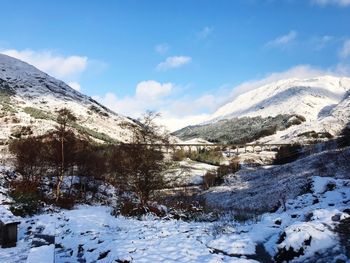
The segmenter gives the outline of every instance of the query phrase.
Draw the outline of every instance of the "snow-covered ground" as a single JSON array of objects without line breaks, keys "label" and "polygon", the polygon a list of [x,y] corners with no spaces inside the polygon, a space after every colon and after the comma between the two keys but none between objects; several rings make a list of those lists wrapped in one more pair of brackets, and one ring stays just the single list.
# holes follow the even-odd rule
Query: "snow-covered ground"
[{"label": "snow-covered ground", "polygon": [[295,256],[294,262],[303,262],[314,257],[325,259],[321,262],[335,262],[335,259],[345,259],[345,253],[334,230],[339,221],[349,217],[350,197],[350,180],[319,177],[312,177],[312,183],[311,192],[286,201],[286,210],[280,209],[276,212],[263,214],[258,220],[240,223],[230,218],[224,218],[216,222],[184,222],[180,220],[163,220],[149,216],[139,220],[122,217],[115,217],[110,215],[110,208],[103,206],[79,206],[72,210],[64,210],[57,212],[38,215],[21,220],[18,245],[14,248],[0,249],[0,262],[5,263],[26,262],[32,238],[34,233],[49,234],[55,233],[56,239],[55,259],[57,263],[64,262],[239,262],[256,262],[270,260],[274,256],[282,258],[284,250],[302,251],[299,256]]},{"label": "snow-covered ground", "polygon": [[317,175],[325,177],[332,177],[342,179],[350,179],[350,165],[348,161],[350,157],[350,148],[345,148],[340,150],[338,149],[326,151],[312,155],[284,165],[265,166],[256,168],[245,168],[228,177],[225,184],[210,188],[204,195],[208,205],[215,208],[224,209],[246,210],[255,213],[260,213],[266,211],[270,211],[280,205],[282,201],[290,198],[294,198],[307,190],[311,177]]}]

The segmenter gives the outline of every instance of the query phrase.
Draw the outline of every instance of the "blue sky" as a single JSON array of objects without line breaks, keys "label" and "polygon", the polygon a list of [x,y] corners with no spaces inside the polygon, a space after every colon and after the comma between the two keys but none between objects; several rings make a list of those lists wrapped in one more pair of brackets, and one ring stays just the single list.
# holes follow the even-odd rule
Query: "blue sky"
[{"label": "blue sky", "polygon": [[136,117],[146,109],[162,111],[165,123],[172,129],[203,120],[218,107],[234,97],[239,91],[250,89],[258,84],[286,77],[306,77],[323,74],[349,75],[350,43],[350,0],[178,0],[82,1],[1,0],[1,23],[0,52],[20,58],[65,81],[75,88],[88,95],[93,96],[117,112]]}]

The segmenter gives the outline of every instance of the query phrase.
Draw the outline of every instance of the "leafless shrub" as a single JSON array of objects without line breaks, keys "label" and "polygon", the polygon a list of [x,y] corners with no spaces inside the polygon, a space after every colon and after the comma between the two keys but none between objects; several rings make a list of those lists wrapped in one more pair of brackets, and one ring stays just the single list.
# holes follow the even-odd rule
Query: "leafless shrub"
[{"label": "leafless shrub", "polygon": [[297,159],[298,159],[301,154],[301,146],[297,144],[293,145],[290,145],[282,146],[278,151],[275,158],[274,163],[279,165],[284,164],[295,161]]},{"label": "leafless shrub", "polygon": [[23,181],[28,182],[34,182],[38,183],[41,179],[42,176],[46,174],[49,168],[47,164],[46,155],[48,150],[47,146],[40,138],[30,137],[30,138],[19,140],[14,140],[10,142],[9,147],[10,152],[15,156],[15,167],[18,172],[23,176]]},{"label": "leafless shrub", "polygon": [[213,172],[207,172],[203,177],[203,188],[206,190],[215,185],[215,183],[217,179],[217,173]]},{"label": "leafless shrub", "polygon": [[184,160],[187,156],[186,152],[183,150],[177,150],[173,153],[172,157],[173,161],[180,161]]}]

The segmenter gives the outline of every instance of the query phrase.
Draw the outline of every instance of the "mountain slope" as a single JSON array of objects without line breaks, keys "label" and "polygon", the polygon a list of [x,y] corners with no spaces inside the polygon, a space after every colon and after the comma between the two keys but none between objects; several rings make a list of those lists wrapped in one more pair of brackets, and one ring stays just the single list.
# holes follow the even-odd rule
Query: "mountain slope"
[{"label": "mountain slope", "polygon": [[119,126],[123,122],[130,122],[131,120],[115,113],[100,104],[91,98],[73,89],[63,82],[52,77],[30,65],[17,59],[4,55],[0,54],[0,119],[1,127],[0,140],[6,140],[11,137],[18,136],[22,133],[31,133],[26,127],[30,126],[31,131],[35,134],[42,134],[54,127],[56,115],[56,111],[64,107],[70,109],[76,116],[78,120],[75,127],[77,131],[88,135],[92,138],[101,141],[128,141],[131,135],[130,131],[124,129]]},{"label": "mountain slope", "polygon": [[258,88],[247,92],[240,95],[231,102],[221,107],[211,116],[209,121],[213,121],[225,118],[249,116],[263,116],[261,117],[275,116],[279,114],[296,114],[304,116],[308,120],[315,120],[327,114],[331,109],[335,105],[342,101],[347,93],[350,89],[350,78],[341,78],[330,76],[322,76],[311,79],[291,79],[281,80]]},{"label": "mountain slope", "polygon": [[[239,142],[239,138],[245,137],[247,142],[259,139],[260,142],[282,143],[286,143],[315,140],[337,135],[350,121],[350,78],[342,78],[330,76],[320,76],[320,77],[309,79],[287,79],[278,81],[241,94],[232,101],[221,107],[204,123],[200,125],[186,127],[174,133],[182,139],[199,137],[208,140],[217,140],[222,142],[226,142],[228,137],[230,142]],[[279,116],[291,116],[290,121],[294,124],[286,126],[284,121],[279,123],[271,122],[271,117],[275,118]],[[250,125],[259,116],[261,125]],[[302,121],[294,122],[293,115],[300,117]],[[236,127],[242,124],[247,129]],[[269,131],[274,131],[273,134]],[[265,131],[267,127],[268,132]]]},{"label": "mountain slope", "polygon": [[202,125],[188,126],[173,133],[173,135],[177,136],[184,140],[193,139],[198,137],[212,142],[216,142],[234,144],[242,144],[251,142],[262,137],[274,134],[278,131],[286,129],[293,125],[297,125],[306,120],[302,117],[297,115],[289,115],[285,114],[283,115],[278,115],[274,117],[260,118],[262,117],[248,117],[225,119],[212,123]]}]

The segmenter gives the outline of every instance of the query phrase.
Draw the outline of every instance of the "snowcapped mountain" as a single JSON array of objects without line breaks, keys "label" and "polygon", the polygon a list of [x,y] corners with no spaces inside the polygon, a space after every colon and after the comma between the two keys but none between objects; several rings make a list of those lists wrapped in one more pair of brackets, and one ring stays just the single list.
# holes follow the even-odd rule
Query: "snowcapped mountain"
[{"label": "snowcapped mountain", "polygon": [[121,128],[120,123],[133,120],[117,114],[95,101],[90,97],[86,96],[75,90],[63,82],[52,77],[34,67],[20,60],[4,55],[0,54],[0,118],[1,128],[0,139],[5,140],[10,137],[17,136],[22,133],[42,134],[55,126],[56,111],[64,107],[68,108],[76,115],[77,119],[76,130],[89,136],[94,139],[102,141],[127,141],[131,134],[128,130]]},{"label": "snowcapped mountain", "polygon": [[[237,96],[234,100],[219,108],[207,121],[200,125],[186,127],[173,133],[183,139],[192,139],[198,137],[208,140],[225,142],[238,143],[255,141],[277,143],[287,143],[305,141],[336,136],[350,121],[350,78],[329,76],[322,76],[309,79],[286,79],[265,85]],[[243,135],[247,135],[245,139]]]},{"label": "snowcapped mountain", "polygon": [[333,107],[341,102],[345,97],[350,88],[350,78],[342,78],[330,76],[322,76],[311,79],[291,79],[281,80],[258,88],[247,92],[240,95],[232,101],[219,108],[211,117],[209,121],[238,117],[249,116],[249,117],[258,116],[264,117],[273,116],[280,114],[296,114],[304,116],[309,121],[319,119],[327,115]]}]

